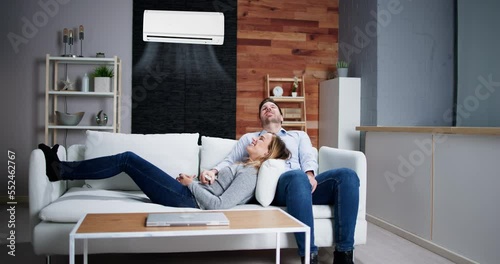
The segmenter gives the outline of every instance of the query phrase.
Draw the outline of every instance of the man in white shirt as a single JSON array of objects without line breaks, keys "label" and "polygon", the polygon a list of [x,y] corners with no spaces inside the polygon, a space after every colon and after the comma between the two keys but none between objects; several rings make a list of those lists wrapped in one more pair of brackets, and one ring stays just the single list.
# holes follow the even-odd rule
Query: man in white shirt
[{"label": "man in white shirt", "polygon": [[[311,263],[317,263],[318,259],[317,253],[318,249],[314,243],[314,228],[312,204],[334,205],[335,247],[333,264],[353,264],[354,232],[357,216],[359,197],[359,179],[356,173],[352,170],[345,168],[330,170],[317,175],[318,164],[316,158],[316,154],[308,134],[302,131],[287,131],[280,126],[283,120],[281,109],[271,98],[266,98],[259,104],[259,115],[263,130],[258,132],[244,134],[228,156],[209,172],[215,174],[224,167],[243,160],[247,155],[245,151],[246,147],[252,143],[252,139],[268,132],[275,133],[285,142],[291,154],[291,158],[286,161],[287,169],[280,177],[275,196],[272,204],[278,206],[286,206],[288,213],[309,226],[311,230]],[[296,240],[303,263],[305,253],[303,233],[296,233]]]}]

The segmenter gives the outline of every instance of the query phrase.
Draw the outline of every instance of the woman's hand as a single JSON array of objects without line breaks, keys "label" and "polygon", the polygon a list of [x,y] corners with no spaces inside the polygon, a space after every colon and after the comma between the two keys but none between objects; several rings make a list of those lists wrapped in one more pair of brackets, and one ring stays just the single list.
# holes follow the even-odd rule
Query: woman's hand
[{"label": "woman's hand", "polygon": [[199,181],[204,184],[211,184],[215,181],[216,177],[216,174],[214,170],[203,170],[200,174]]},{"label": "woman's hand", "polygon": [[195,178],[195,175],[191,176],[187,175],[183,173],[180,173],[176,180],[180,182],[182,185],[187,186],[192,183],[194,178]]}]

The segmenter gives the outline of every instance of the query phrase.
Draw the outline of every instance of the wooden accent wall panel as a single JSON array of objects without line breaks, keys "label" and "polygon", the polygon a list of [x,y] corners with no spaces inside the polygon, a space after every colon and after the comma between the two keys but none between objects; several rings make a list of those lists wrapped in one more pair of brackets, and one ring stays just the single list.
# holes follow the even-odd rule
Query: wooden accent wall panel
[{"label": "wooden accent wall panel", "polygon": [[[258,116],[258,105],[265,96],[265,75],[269,73],[271,77],[289,77],[305,75],[306,82],[307,114],[307,122],[308,132],[314,146],[318,147],[319,82],[326,79],[329,74],[335,70],[335,63],[338,57],[338,0],[288,0],[284,1],[262,0],[238,0],[237,62],[237,109],[236,134],[237,138],[248,132],[255,131],[261,128]],[[285,95],[290,94],[288,88],[283,86]]]}]

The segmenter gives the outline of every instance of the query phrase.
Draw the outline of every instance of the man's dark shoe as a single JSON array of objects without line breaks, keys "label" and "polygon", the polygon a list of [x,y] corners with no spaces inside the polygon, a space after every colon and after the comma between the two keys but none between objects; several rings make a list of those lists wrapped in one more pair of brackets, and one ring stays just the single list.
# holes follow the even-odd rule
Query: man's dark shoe
[{"label": "man's dark shoe", "polygon": [[[318,253],[311,253],[310,258],[310,264],[318,264]],[[305,262],[305,257],[301,257],[301,263],[304,264]]]},{"label": "man's dark shoe", "polygon": [[343,251],[345,252],[338,251],[334,251],[334,255],[333,264],[353,264],[353,251]]}]

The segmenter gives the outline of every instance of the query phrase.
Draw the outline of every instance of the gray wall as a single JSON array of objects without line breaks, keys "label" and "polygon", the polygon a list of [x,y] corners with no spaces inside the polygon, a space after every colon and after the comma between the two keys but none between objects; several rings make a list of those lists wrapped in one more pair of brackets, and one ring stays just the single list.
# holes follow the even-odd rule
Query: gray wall
[{"label": "gray wall", "polygon": [[422,0],[418,1],[404,0],[355,0],[351,1],[340,1],[339,57],[350,61],[350,76],[362,78],[362,106],[361,125],[398,126],[452,126],[452,116],[445,116],[453,110],[454,90],[454,32],[454,0]]},{"label": "gray wall", "polygon": [[[44,115],[45,103],[44,99],[45,67],[45,54],[63,54],[63,47],[61,41],[61,33],[63,28],[68,27],[77,28],[81,23],[85,28],[85,34],[83,56],[89,56],[101,51],[108,56],[118,55],[123,62],[122,132],[130,132],[130,102],[132,34],[132,0],[89,0],[85,1],[67,0],[7,0],[2,2],[0,30],[1,40],[0,44],[2,96],[0,105],[2,116],[1,149],[5,156],[8,149],[16,152],[16,196],[28,196],[28,176],[29,156],[31,152],[39,143],[44,141]],[[83,141],[83,130],[68,136],[67,145]],[[7,180],[2,180],[0,190],[6,190]],[[9,40],[9,36],[20,42],[14,46]],[[80,43],[76,41],[75,46],[79,52]],[[8,193],[4,191],[0,197],[5,197]],[[102,107],[95,104],[96,109]]]},{"label": "gray wall", "polygon": [[457,43],[457,86],[458,90],[457,99],[457,126],[494,127],[500,126],[500,36],[498,29],[498,16],[500,13],[500,2],[497,0],[480,0],[474,1],[462,0],[458,0]]},{"label": "gray wall", "polygon": [[452,118],[445,118],[445,114],[453,108],[454,80],[454,21],[454,0],[439,0],[400,1],[400,5],[396,8],[391,8],[391,3],[395,0],[378,0],[379,12],[393,13],[386,26],[379,27],[378,48],[378,96],[378,121],[377,125],[396,126],[447,126],[452,125]]},{"label": "gray wall", "polygon": [[[361,124],[366,125],[377,125],[377,42],[376,29],[377,21],[376,17],[377,5],[377,1],[369,0],[357,1],[340,1],[339,4],[339,59],[350,62],[349,73],[349,77],[361,77]],[[375,27],[375,32],[371,30]]]}]

